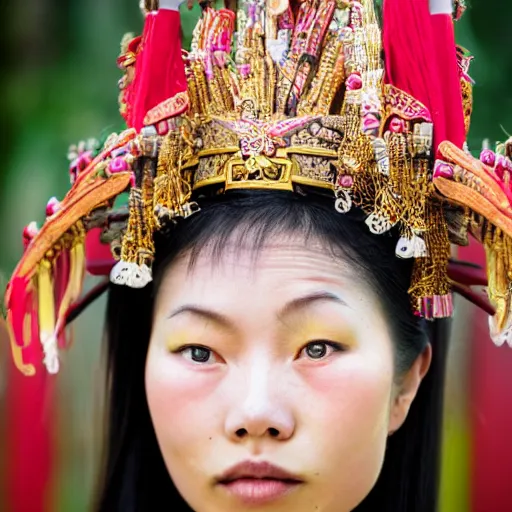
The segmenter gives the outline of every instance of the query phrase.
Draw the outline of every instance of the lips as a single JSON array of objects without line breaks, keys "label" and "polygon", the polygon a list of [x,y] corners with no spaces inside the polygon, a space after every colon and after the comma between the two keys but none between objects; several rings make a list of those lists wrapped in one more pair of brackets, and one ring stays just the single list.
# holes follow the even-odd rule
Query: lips
[{"label": "lips", "polygon": [[267,462],[261,462],[247,461],[236,465],[229,469],[217,478],[217,484],[230,495],[247,504],[254,505],[259,505],[279,499],[294,491],[304,483],[300,477]]}]

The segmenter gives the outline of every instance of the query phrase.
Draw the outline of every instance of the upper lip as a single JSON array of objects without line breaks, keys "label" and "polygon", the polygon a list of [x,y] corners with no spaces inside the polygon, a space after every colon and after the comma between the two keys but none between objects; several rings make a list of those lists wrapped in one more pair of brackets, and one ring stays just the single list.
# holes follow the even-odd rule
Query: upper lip
[{"label": "upper lip", "polygon": [[233,466],[220,475],[216,480],[220,483],[224,483],[244,478],[286,480],[299,482],[303,481],[298,476],[268,462],[252,461],[244,461]]}]

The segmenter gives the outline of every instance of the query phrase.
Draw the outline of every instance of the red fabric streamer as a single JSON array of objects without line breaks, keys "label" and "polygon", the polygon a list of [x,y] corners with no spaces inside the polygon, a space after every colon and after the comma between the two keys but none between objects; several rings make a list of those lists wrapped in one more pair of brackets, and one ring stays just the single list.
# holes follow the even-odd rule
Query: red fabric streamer
[{"label": "red fabric streamer", "polygon": [[401,0],[385,0],[383,10],[383,44],[385,56],[385,81],[408,93],[426,106],[430,112],[434,123],[434,145],[436,149],[442,141],[447,140],[462,148],[465,138],[465,131],[462,98],[457,60],[453,23],[450,15],[444,14],[431,15],[428,0],[405,1]]},{"label": "red fabric streamer", "polygon": [[432,30],[434,37],[434,43],[440,80],[440,86],[442,93],[442,109],[444,124],[444,139],[462,148],[466,139],[466,134],[461,87],[461,78],[458,66],[453,20],[449,14],[431,15]]},{"label": "red fabric streamer", "polygon": [[24,351],[24,358],[32,363],[39,362],[35,375],[27,378],[10,362],[8,369],[8,382],[6,398],[6,438],[8,442],[6,446],[6,509],[11,512],[46,512],[54,509],[51,505],[52,498],[53,460],[53,416],[54,392],[53,377],[47,374],[41,364],[43,356],[40,344],[34,343]]},{"label": "red fabric streamer", "polygon": [[147,15],[144,30],[140,53],[137,58],[134,81],[132,85],[134,97],[131,112],[131,126],[140,131],[144,126],[144,118],[147,112],[162,102],[188,89],[182,56],[180,15],[178,11],[161,9]]}]

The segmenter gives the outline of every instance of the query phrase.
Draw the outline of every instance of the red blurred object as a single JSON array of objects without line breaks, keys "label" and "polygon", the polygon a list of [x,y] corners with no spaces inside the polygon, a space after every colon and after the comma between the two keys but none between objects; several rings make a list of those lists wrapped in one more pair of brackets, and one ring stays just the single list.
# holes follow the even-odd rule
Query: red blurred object
[{"label": "red blurred object", "polygon": [[[26,377],[16,368],[9,358],[8,381],[6,400],[6,510],[10,512],[47,512],[54,509],[52,505],[52,486],[54,463],[54,435],[55,415],[53,410],[54,404],[54,378],[40,367],[32,377]],[[38,347],[38,354],[31,354],[31,359],[42,361],[43,355],[40,346],[34,344],[29,348]]]},{"label": "red blurred object", "polygon": [[89,273],[96,276],[109,275],[112,268],[115,264],[109,245],[101,243],[100,238],[101,232],[101,228],[94,228],[87,233],[85,246],[86,252],[86,268]]},{"label": "red blurred object", "polygon": [[[27,366],[33,365],[36,374],[29,378],[17,369],[10,357],[7,369],[6,412],[6,482],[5,500],[8,512],[45,512],[51,509],[51,486],[53,474],[53,463],[54,449],[53,436],[54,378],[46,372],[43,363],[43,351],[40,343],[32,343],[20,350],[20,355]],[[31,224],[23,231],[23,243],[25,250],[38,229],[35,224]],[[29,309],[31,322],[32,334],[38,337],[38,325],[37,308]],[[22,300],[20,296],[13,296],[12,300]],[[23,324],[27,321],[24,317]]]},{"label": "red blurred object", "polygon": [[[510,489],[512,470],[512,443],[510,443],[510,433],[512,429],[512,387],[509,382],[512,371],[512,350],[507,346],[497,348],[490,339],[488,328],[488,316],[485,312],[475,308],[471,321],[472,340],[468,340],[472,349],[470,374],[471,378],[470,388],[471,446],[472,463],[470,488],[471,496],[471,512],[505,512],[512,511],[512,495]],[[460,258],[485,267],[485,253],[480,245],[473,241],[468,248],[460,248]]]},{"label": "red blurred object", "polygon": [[[127,122],[139,132],[144,126],[144,118],[149,111],[161,103],[187,90],[187,83],[182,55],[181,40],[181,25],[179,12],[166,9],[162,9],[147,15],[145,24],[140,53],[137,58],[135,66],[135,77],[131,87],[133,91],[133,103],[130,110],[133,116]],[[159,87],[155,87],[155,83],[159,84]]]}]

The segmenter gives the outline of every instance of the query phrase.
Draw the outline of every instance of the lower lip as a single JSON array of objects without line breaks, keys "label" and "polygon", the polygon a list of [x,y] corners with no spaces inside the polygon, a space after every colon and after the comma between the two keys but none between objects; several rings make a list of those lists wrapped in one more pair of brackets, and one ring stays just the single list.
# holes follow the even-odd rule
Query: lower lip
[{"label": "lower lip", "polygon": [[295,481],[271,479],[261,479],[245,478],[219,484],[230,494],[236,497],[246,504],[251,505],[259,505],[273,501],[283,497],[298,488],[301,482]]}]

